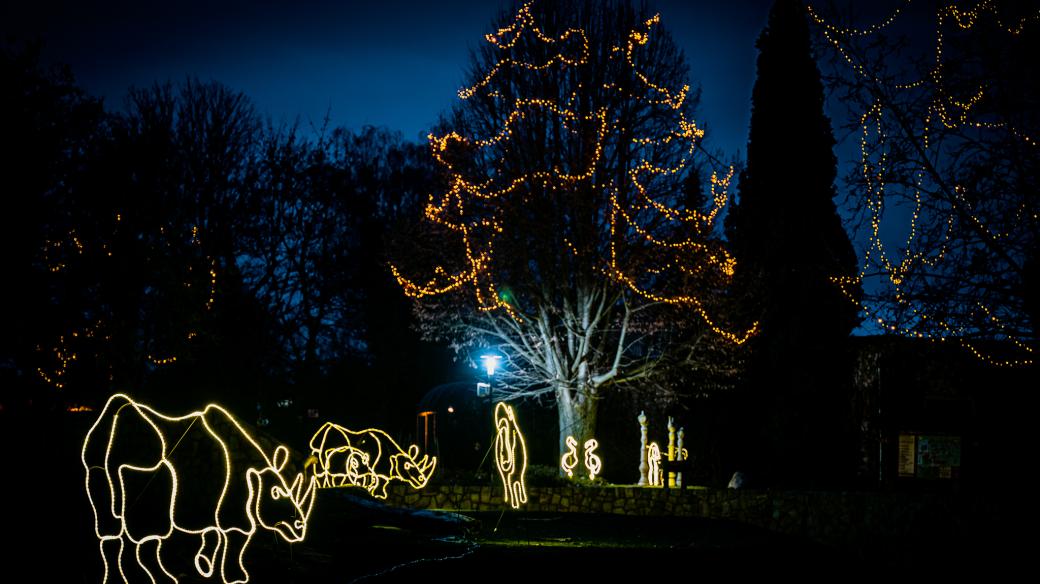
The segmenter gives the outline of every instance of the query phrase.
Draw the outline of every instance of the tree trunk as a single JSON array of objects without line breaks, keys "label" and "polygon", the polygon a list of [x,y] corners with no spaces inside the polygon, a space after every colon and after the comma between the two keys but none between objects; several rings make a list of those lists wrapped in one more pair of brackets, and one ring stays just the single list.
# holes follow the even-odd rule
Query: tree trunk
[{"label": "tree trunk", "polygon": [[[583,454],[581,450],[586,440],[595,437],[598,409],[598,396],[594,395],[591,391],[580,393],[573,389],[558,387],[556,391],[557,397],[559,428],[559,456],[562,457],[568,450],[565,441],[567,436],[573,436],[578,443],[578,453],[579,461],[583,460]],[[562,467],[558,471],[563,474]]]}]

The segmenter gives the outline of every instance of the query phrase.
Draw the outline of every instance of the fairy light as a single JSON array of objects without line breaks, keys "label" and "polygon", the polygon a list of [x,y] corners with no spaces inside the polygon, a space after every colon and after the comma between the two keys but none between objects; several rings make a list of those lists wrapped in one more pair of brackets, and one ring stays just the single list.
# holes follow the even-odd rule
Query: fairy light
[{"label": "fairy light", "polygon": [[494,417],[496,430],[495,449],[495,455],[496,465],[502,481],[504,490],[504,501],[516,509],[527,502],[527,495],[525,481],[525,476],[527,464],[527,454],[525,442],[516,420],[513,409],[502,401],[495,405]]},{"label": "fairy light", "polygon": [[[989,220],[973,208],[962,185],[952,185],[952,193],[937,187],[945,197],[926,201],[922,195],[928,170],[923,163],[911,172],[913,183],[907,187],[913,205],[906,236],[897,259],[886,248],[880,235],[890,188],[885,179],[893,162],[888,157],[887,132],[891,113],[880,99],[876,99],[860,116],[860,156],[866,206],[869,211],[869,238],[858,276],[833,278],[835,283],[850,300],[857,302],[868,318],[884,331],[939,342],[954,340],[977,358],[995,367],[1018,367],[1033,364],[1034,348],[1016,335],[1009,324],[995,315],[993,307],[980,303],[966,314],[945,316],[931,313],[914,305],[909,288],[915,275],[927,279],[943,266],[953,243],[955,221],[967,222],[974,232],[992,242],[1011,237],[1011,230],[1026,221],[1024,205],[1020,205],[1010,223],[1007,214]],[[908,1],[879,23],[862,29],[837,26],[827,21],[810,5],[808,15],[818,25],[824,37],[856,74],[874,87],[884,87],[895,92],[930,91],[921,119],[909,120],[920,131],[922,146],[929,156],[940,156],[939,132],[962,130],[1003,131],[1035,149],[1036,139],[1007,123],[978,119],[976,109],[988,96],[984,85],[952,93],[945,77],[947,58],[944,52],[947,30],[971,31],[986,15],[1007,35],[1018,36],[1030,25],[1040,22],[1040,8],[1015,21],[1006,21],[993,0],[983,0],[971,6],[948,2],[939,5],[936,10],[932,66],[919,78],[892,84],[874,75],[848,48],[853,39],[877,34],[898,20]],[[854,292],[869,274],[881,274],[892,290],[896,317],[887,317],[856,296]],[[1018,357],[1002,359],[981,348],[971,338],[980,332],[977,322],[986,322],[997,338],[1005,338],[1022,353]],[[921,242],[920,220],[926,208],[933,213],[946,213],[945,219],[937,217],[942,228],[937,241],[928,241],[928,249]]]},{"label": "fairy light", "polygon": [[[195,568],[201,576],[211,577],[219,557],[221,579],[226,584],[248,582],[250,576],[244,564],[246,550],[258,527],[275,532],[287,542],[298,542],[304,539],[316,492],[314,478],[309,479],[304,491],[304,474],[298,473],[290,485],[283,475],[289,456],[288,448],[279,444],[270,457],[227,410],[215,404],[183,416],[166,416],[124,394],[115,394],[109,399],[84,439],[81,456],[88,499],[94,513],[94,527],[104,565],[103,583],[109,579],[109,562],[104,550],[106,541],[119,541],[117,567],[122,581],[129,581],[123,569],[124,548],[128,543],[135,545],[134,558],[153,584],[156,579],[140,555],[141,547],[149,541],[156,541],[155,561],[158,567],[170,580],[178,581],[163,565],[162,544],[177,532],[199,536],[201,546],[195,557]],[[182,491],[181,484],[193,475],[176,467],[170,456],[183,434],[173,434],[170,441],[163,429],[182,427],[184,433],[196,425],[222,452],[225,464],[222,488],[213,508],[213,523],[202,527],[179,526],[174,511]],[[134,472],[150,478],[162,474],[169,476],[172,488],[169,505],[169,527],[165,532],[144,534],[127,530],[127,518],[135,499],[126,489],[126,477]],[[151,466],[137,466],[113,460],[113,447],[119,433],[121,416],[129,416],[149,426],[161,445]],[[233,481],[244,481],[248,489],[242,505],[248,525],[228,525],[224,508]],[[237,471],[228,446],[242,443],[250,455],[263,462],[260,466],[246,466],[244,472]],[[266,516],[263,501],[283,499],[290,501],[295,517],[275,519]],[[91,486],[91,474],[103,476],[108,488],[107,493],[98,493]],[[231,579],[226,572],[227,561],[236,559],[242,578]],[[246,538],[239,550],[228,550],[232,531]],[[102,531],[101,516],[119,523],[118,532]],[[90,448],[93,439],[104,441],[106,445],[103,452]],[[210,538],[215,538],[212,555],[206,556]]]},{"label": "fairy light", "polygon": [[[48,384],[59,390],[65,388],[69,367],[79,359],[79,350],[75,347],[83,345],[84,340],[96,339],[100,335],[105,341],[110,340],[109,336],[99,334],[103,323],[99,320],[90,326],[80,329],[74,329],[65,335],[59,335],[57,345],[49,350],[53,358],[51,367],[37,367],[37,374]],[[46,353],[41,347],[36,347],[39,352]]]},{"label": "fairy light", "polygon": [[[407,277],[396,264],[390,266],[393,276],[406,295],[414,299],[471,290],[479,311],[502,310],[517,321],[524,321],[518,307],[498,291],[495,279],[495,242],[510,227],[502,205],[488,205],[537,187],[550,191],[574,188],[589,188],[609,194],[609,253],[600,259],[602,272],[643,299],[689,308],[717,334],[733,343],[745,343],[757,330],[757,322],[744,330],[731,330],[709,312],[706,300],[690,292],[668,293],[655,287],[658,276],[668,269],[688,276],[711,270],[724,284],[732,280],[736,261],[721,247],[704,244],[728,200],[728,190],[734,171],[730,167],[724,176],[712,173],[710,210],[674,208],[655,199],[647,188],[650,180],[689,172],[693,155],[705,132],[684,113],[690,87],[686,85],[676,90],[655,83],[639,67],[638,50],[650,43],[661,16],[650,17],[625,36],[620,45],[611,48],[611,58],[624,63],[639,87],[630,97],[652,105],[663,105],[675,123],[671,129],[657,136],[631,136],[606,106],[581,114],[575,108],[581,85],[565,100],[525,97],[508,100],[492,86],[503,69],[514,68],[537,74],[553,67],[581,68],[589,64],[589,40],[584,30],[572,28],[555,37],[547,36],[537,24],[528,1],[519,10],[511,24],[484,38],[503,54],[480,80],[457,93],[463,101],[479,94],[502,103],[503,121],[497,131],[484,137],[467,137],[454,132],[428,136],[431,154],[449,179],[446,191],[430,197],[423,218],[446,229],[462,250],[463,268],[452,270],[436,265],[427,279]],[[482,156],[492,156],[510,145],[519,124],[533,115],[556,117],[566,131],[581,127],[590,128],[590,148],[584,150],[585,158],[566,168],[532,169],[506,181],[495,174],[470,180],[447,156],[458,146]],[[603,184],[595,179],[601,173],[604,149],[614,136],[623,136],[639,147],[635,159],[620,178]],[[640,244],[664,253],[648,255],[666,257],[660,265],[625,266],[620,245]],[[520,38],[528,35],[551,50],[546,62],[534,63],[513,59],[512,52]],[[669,226],[668,232],[687,234],[674,240],[651,232],[641,218],[652,212]],[[658,146],[674,145],[681,154],[669,167],[653,163]],[[631,186],[636,198],[623,202],[619,196],[621,179]],[[602,83],[602,89],[626,95],[623,88],[609,81]],[[576,256],[581,252],[567,239],[567,249]],[[506,153],[492,167],[505,168]]]},{"label": "fairy light", "polygon": [[426,455],[419,459],[419,446],[412,444],[406,451],[384,431],[375,428],[353,431],[333,423],[326,421],[310,439],[311,454],[316,462],[313,466],[313,477],[319,487],[326,488],[353,486],[362,488],[378,499],[387,499],[386,486],[393,481],[401,481],[418,490],[426,486],[436,467],[437,458]]},{"label": "fairy light", "polygon": [[211,262],[211,266],[209,270],[210,280],[210,288],[208,297],[205,305],[206,311],[211,310],[216,300],[217,280],[216,262],[215,260]]},{"label": "fairy light", "polygon": [[[67,334],[59,335],[56,346],[50,349],[55,364],[51,367],[37,367],[37,373],[46,383],[59,390],[65,388],[68,367],[79,358],[79,352],[72,346],[74,338],[95,338],[95,332],[101,328],[101,320],[83,329],[73,329]],[[50,273],[57,273],[65,270],[69,265],[61,259],[64,249],[74,249],[76,255],[85,255],[91,250],[74,229],[70,229],[64,240],[47,240],[43,246],[44,260]],[[208,258],[209,290],[204,306],[208,312],[214,307],[217,297],[217,289],[218,265],[216,259]],[[156,356],[148,353],[144,358],[154,366],[163,366],[177,363],[178,355]],[[190,244],[201,247],[200,227],[193,225],[190,232]],[[112,257],[113,253],[108,243],[100,242],[100,249],[105,252],[105,257]],[[187,340],[193,340],[198,334],[196,330],[191,330],[186,333]],[[168,238],[166,228],[160,225],[159,232],[164,238]],[[116,223],[122,222],[122,214],[117,212],[114,217]],[[190,280],[183,283],[186,288],[193,287]],[[112,337],[105,335],[102,340],[110,341]],[[38,352],[47,353],[45,349],[38,347]],[[62,244],[69,243],[71,247]]]},{"label": "fairy light", "polygon": [[598,446],[598,440],[591,438],[584,443],[584,460],[586,468],[589,473],[589,480],[591,481],[602,471],[602,461],[600,457],[594,453]]},{"label": "fairy light", "polygon": [[565,444],[568,450],[561,458],[560,468],[566,473],[568,477],[573,477],[573,470],[579,461],[577,453],[577,448],[578,444],[573,436],[568,435],[565,439]]},{"label": "fairy light", "polygon": [[648,474],[648,482],[649,486],[662,486],[660,465],[661,459],[661,453],[659,445],[655,442],[651,442],[647,448],[647,459],[649,467]]}]

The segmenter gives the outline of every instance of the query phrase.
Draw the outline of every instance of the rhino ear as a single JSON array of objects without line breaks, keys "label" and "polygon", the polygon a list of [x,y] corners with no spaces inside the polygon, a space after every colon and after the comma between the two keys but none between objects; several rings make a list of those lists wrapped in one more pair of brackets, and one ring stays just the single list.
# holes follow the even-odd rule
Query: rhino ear
[{"label": "rhino ear", "polygon": [[413,444],[408,447],[408,456],[414,460],[418,456],[419,452],[418,445]]},{"label": "rhino ear", "polygon": [[288,450],[284,445],[279,445],[274,452],[272,465],[275,470],[280,472],[285,466],[288,460]]}]

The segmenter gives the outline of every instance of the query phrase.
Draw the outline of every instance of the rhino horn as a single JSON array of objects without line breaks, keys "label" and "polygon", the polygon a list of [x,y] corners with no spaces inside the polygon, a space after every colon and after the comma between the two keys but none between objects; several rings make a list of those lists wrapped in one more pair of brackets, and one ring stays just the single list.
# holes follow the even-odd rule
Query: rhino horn
[{"label": "rhino horn", "polygon": [[[305,521],[309,516],[313,506],[317,491],[316,486],[316,480],[313,476],[309,478],[307,488],[300,498],[295,499],[301,511]],[[299,474],[296,480],[302,484],[303,475]]]},{"label": "rhino horn", "polygon": [[436,457],[430,458],[429,455],[424,455],[421,461],[417,462],[417,467],[421,476],[423,477],[423,482],[428,481],[435,468],[437,460]]},{"label": "rhino horn", "polygon": [[300,501],[302,485],[303,481],[303,474],[299,472],[296,476],[290,488],[292,500],[296,501]]}]

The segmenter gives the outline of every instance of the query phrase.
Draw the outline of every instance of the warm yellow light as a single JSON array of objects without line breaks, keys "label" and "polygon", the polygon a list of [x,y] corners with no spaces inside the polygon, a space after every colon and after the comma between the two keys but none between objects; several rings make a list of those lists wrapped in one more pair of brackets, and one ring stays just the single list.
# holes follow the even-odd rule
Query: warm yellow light
[{"label": "warm yellow light", "polygon": [[384,431],[372,428],[354,431],[327,421],[312,437],[310,443],[311,453],[316,459],[313,469],[313,476],[320,488],[354,486],[366,489],[374,498],[385,499],[387,485],[394,480],[405,482],[416,489],[424,489],[436,467],[437,458],[426,455],[419,459],[419,446],[413,444],[405,451]]},{"label": "warm yellow light", "polygon": [[594,454],[594,450],[598,447],[598,441],[594,437],[585,442],[584,447],[585,450],[584,457],[585,466],[589,472],[589,477],[590,481],[595,479],[595,476],[599,474],[602,469],[602,460],[598,455]]},{"label": "warm yellow light", "polygon": [[661,486],[662,482],[661,477],[660,465],[661,459],[661,452],[659,446],[656,442],[651,442],[648,447],[648,455],[647,457],[649,466],[648,477],[648,484],[651,486]]},{"label": "warm yellow light", "polygon": [[504,501],[511,504],[512,508],[516,509],[527,502],[525,479],[527,460],[526,445],[518,425],[512,408],[503,402],[498,402],[495,407],[494,417],[496,430],[495,451],[495,460],[504,488]]},{"label": "warm yellow light", "polygon": [[567,436],[565,439],[565,444],[568,450],[561,458],[561,467],[568,477],[573,477],[573,468],[578,464],[577,447],[577,441],[571,436]]},{"label": "warm yellow light", "polygon": [[[105,542],[119,541],[117,567],[122,580],[129,581],[123,567],[125,546],[132,543],[137,564],[154,584],[155,578],[141,554],[142,545],[155,541],[153,570],[158,567],[171,581],[178,580],[163,567],[162,545],[175,531],[199,536],[200,547],[195,557],[195,569],[204,577],[212,576],[219,562],[219,573],[224,584],[249,582],[249,575],[243,562],[247,546],[259,527],[276,533],[288,542],[298,542],[304,539],[316,492],[314,479],[305,480],[299,472],[290,485],[284,475],[289,453],[285,446],[278,446],[270,457],[230,412],[215,404],[183,416],[166,416],[122,394],[114,394],[108,401],[85,437],[81,452],[87,495],[94,513],[95,527],[104,566],[103,582],[109,578],[109,561],[105,551]],[[166,529],[142,534],[132,520],[134,503],[142,493],[126,492],[127,478],[134,478],[156,489],[168,478],[171,488]],[[202,449],[211,448],[222,455],[223,469],[210,469],[218,480],[211,489],[180,488],[183,483],[194,482],[201,460],[171,459],[183,439],[193,428],[198,442],[192,447]],[[204,502],[213,512],[210,524],[184,524],[176,511],[178,504],[184,504],[184,493],[213,493],[214,500]],[[291,514],[273,518],[264,510],[273,508],[269,500],[287,500]],[[127,450],[113,447],[131,439],[137,446],[133,463],[115,458],[113,452],[126,456]],[[237,467],[246,456],[262,462],[259,466]],[[157,450],[142,452],[141,445],[155,439]],[[242,444],[247,452],[230,453],[229,444]],[[239,573],[228,575],[229,561],[236,561]],[[126,435],[119,430],[125,426],[132,434]],[[228,492],[236,493],[230,502]]]}]

